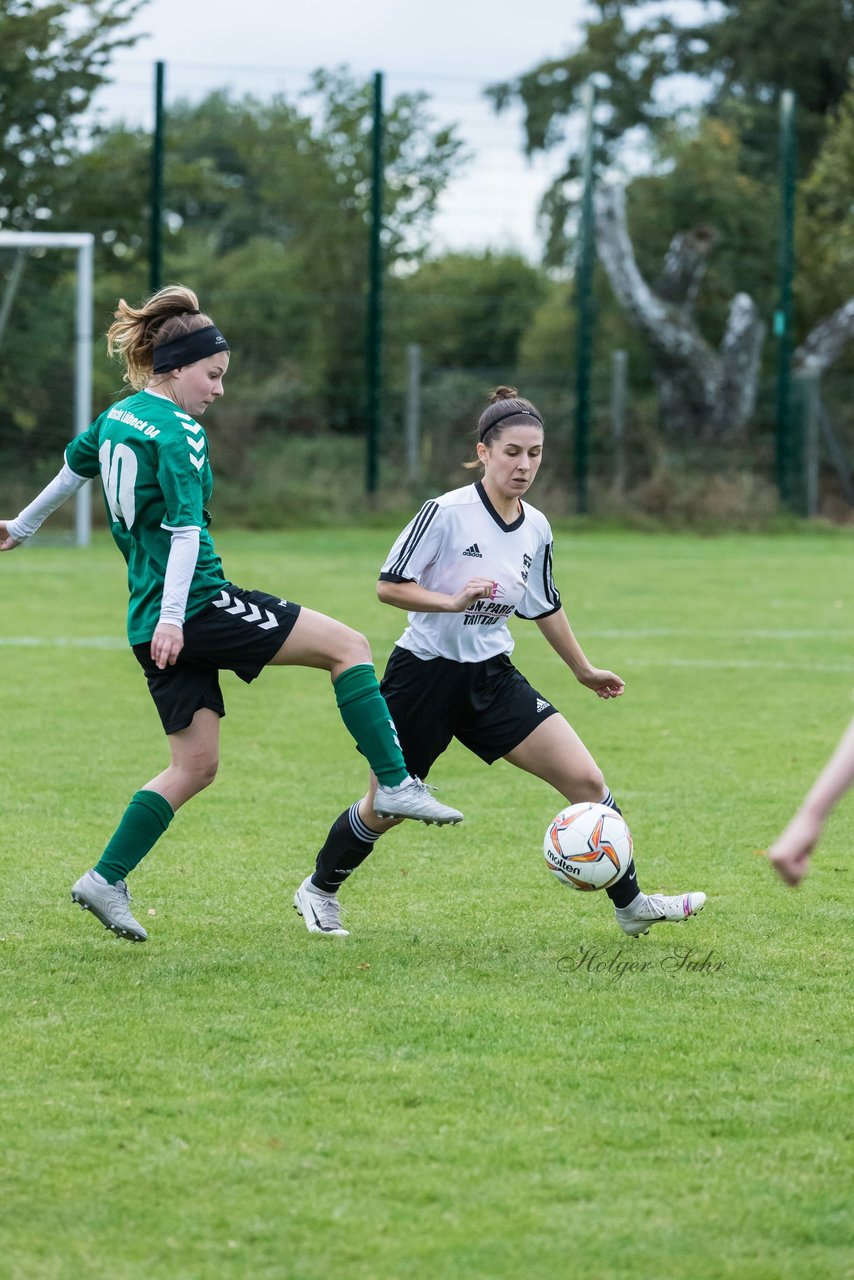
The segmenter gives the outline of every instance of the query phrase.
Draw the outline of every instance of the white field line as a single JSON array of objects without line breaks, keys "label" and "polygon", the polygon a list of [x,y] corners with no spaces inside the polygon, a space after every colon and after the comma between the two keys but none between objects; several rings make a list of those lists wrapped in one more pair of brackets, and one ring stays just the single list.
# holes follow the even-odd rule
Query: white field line
[{"label": "white field line", "polygon": [[768,639],[775,640],[836,638],[850,643],[852,638],[852,630],[843,628],[823,629],[707,629],[700,628],[602,629],[586,629],[579,625],[578,629],[585,636],[600,638],[635,639],[656,638],[715,638],[736,640],[741,639]]},{"label": "white field line", "polygon": [[[678,628],[619,629],[587,628],[579,625],[574,627],[584,639],[617,639],[634,640],[668,638],[740,640],[766,639],[771,640],[836,639],[849,645],[854,637],[849,629],[724,629]],[[15,647],[52,647],[119,648],[127,646],[127,640],[114,636],[73,637],[57,636],[0,636],[0,645]]]},{"label": "white field line", "polygon": [[[711,658],[697,658],[674,656],[648,657],[638,656],[631,653],[618,657],[611,665],[619,672],[640,668],[715,670],[746,670],[815,673],[847,676],[854,675],[854,662],[816,662],[807,659],[789,662],[769,659]],[[563,665],[556,654],[549,654],[547,660],[553,666]]]},{"label": "white field line", "polygon": [[71,637],[56,636],[52,637],[23,636],[21,637],[0,637],[0,646],[25,648],[32,647],[59,647],[115,650],[128,648],[128,640],[114,636]]},{"label": "white field line", "polygon": [[629,656],[625,660],[621,659],[619,665],[629,667],[685,668],[721,670],[728,669],[793,671],[841,675],[854,674],[854,663],[819,663],[810,661],[796,662],[786,662],[766,660],[669,658],[664,657],[648,659]]},{"label": "white field line", "polygon": [[[838,630],[803,629],[793,630],[752,629],[714,631],[694,628],[612,629],[597,628],[583,631],[584,638],[632,640],[667,638],[740,640],[738,639],[769,640],[833,639],[850,643],[851,633]],[[788,662],[767,659],[717,658],[696,658],[685,656],[648,657],[628,653],[621,661],[627,667],[677,668],[719,670],[733,669],[819,672],[823,674],[854,674],[854,663],[822,663],[808,660]],[[0,638],[0,646],[16,648],[63,648],[109,650],[122,650],[128,647],[127,639],[116,636],[14,636]]]},{"label": "white field line", "polygon": [[[815,639],[836,640],[854,650],[852,631],[835,629],[771,629],[767,628],[719,630],[693,628],[611,629],[579,629],[584,640],[591,639],[641,640],[663,638],[696,639],[719,639],[723,641],[754,640],[782,641]],[[645,657],[630,653],[619,659],[619,664],[626,667],[675,668],[721,670],[770,670],[845,675],[854,673],[854,662],[827,663],[805,659],[801,661],[783,661],[767,659],[717,658],[695,658],[688,656]]]}]

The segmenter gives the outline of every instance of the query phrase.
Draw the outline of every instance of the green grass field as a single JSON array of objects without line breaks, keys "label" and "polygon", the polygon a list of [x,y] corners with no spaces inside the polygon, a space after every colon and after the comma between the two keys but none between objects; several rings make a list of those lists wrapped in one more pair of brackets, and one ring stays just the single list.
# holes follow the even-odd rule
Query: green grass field
[{"label": "green grass field", "polygon": [[[2,897],[2,1168],[0,1172],[0,1275],[11,1280],[702,1280],[834,1280],[854,1276],[851,922],[854,905],[854,796],[837,809],[804,889],[785,890],[758,855],[785,821],[854,712],[852,536],[827,532],[718,538],[563,531],[557,536],[556,571],[569,616],[591,660],[625,676],[626,696],[605,704],[573,682],[531,624],[516,621],[517,663],[565,712],[594,752],[633,830],[641,885],[649,891],[706,890],[709,904],[700,918],[632,940],[618,931],[606,896],[564,890],[542,866],[541,836],[561,801],[545,784],[500,764],[489,770],[454,746],[431,776],[442,799],[466,810],[463,826],[439,831],[409,824],[386,838],[342,894],[350,939],[310,939],[290,903],[332,819],[363,790],[364,773],[321,673],[274,669],[249,688],[227,675],[222,765],[217,783],[186,808],[132,879],[135,907],[151,936],[143,947],[119,942],[69,902],[69,884],[96,859],[129,798],[166,760],[159,723],[123,637],[124,583],[120,557],[102,536],[86,553],[39,544],[0,558]],[[219,535],[226,572],[241,585],[279,591],[363,628],[381,665],[404,617],[375,603],[372,586],[393,530]]]}]

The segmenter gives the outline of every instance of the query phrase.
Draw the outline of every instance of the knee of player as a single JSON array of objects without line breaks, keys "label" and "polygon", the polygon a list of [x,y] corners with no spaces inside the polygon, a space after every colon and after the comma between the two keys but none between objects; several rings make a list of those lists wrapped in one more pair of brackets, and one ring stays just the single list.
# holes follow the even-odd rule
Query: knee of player
[{"label": "knee of player", "polygon": [[578,795],[574,798],[579,802],[583,801],[600,802],[605,793],[606,789],[603,773],[592,761],[590,765],[576,779],[575,789]]},{"label": "knee of player", "polygon": [[372,662],[372,654],[369,642],[364,635],[348,627],[342,646],[343,650],[339,659],[344,666],[352,666]]},{"label": "knee of player", "polygon": [[185,766],[184,771],[196,792],[201,791],[213,783],[217,774],[219,761],[217,756],[210,757],[203,756],[194,759]]}]

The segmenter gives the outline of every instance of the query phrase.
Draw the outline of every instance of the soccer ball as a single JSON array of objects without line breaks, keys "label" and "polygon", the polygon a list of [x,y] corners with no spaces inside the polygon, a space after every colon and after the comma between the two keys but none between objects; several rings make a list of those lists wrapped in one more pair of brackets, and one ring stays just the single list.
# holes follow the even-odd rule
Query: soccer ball
[{"label": "soccer ball", "polygon": [[582,802],[563,809],[550,824],[545,834],[544,849],[546,866],[561,882],[581,891],[605,889],[616,883],[628,868],[632,858],[633,843],[631,834],[622,817],[611,807],[591,802]]}]

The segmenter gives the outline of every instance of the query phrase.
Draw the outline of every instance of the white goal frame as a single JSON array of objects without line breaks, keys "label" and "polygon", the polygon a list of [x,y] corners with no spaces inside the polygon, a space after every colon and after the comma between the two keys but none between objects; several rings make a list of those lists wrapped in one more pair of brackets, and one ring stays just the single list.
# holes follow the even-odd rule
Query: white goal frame
[{"label": "white goal frame", "polygon": [[[74,434],[79,435],[87,429],[92,419],[92,364],[93,346],[92,323],[94,276],[94,233],[80,233],[4,231],[0,230],[0,246],[22,250],[38,248],[53,249],[75,249],[77,254],[77,278],[75,320],[75,367]],[[75,501],[75,545],[82,548],[89,544],[91,532],[91,483],[87,482],[78,492]]]}]

